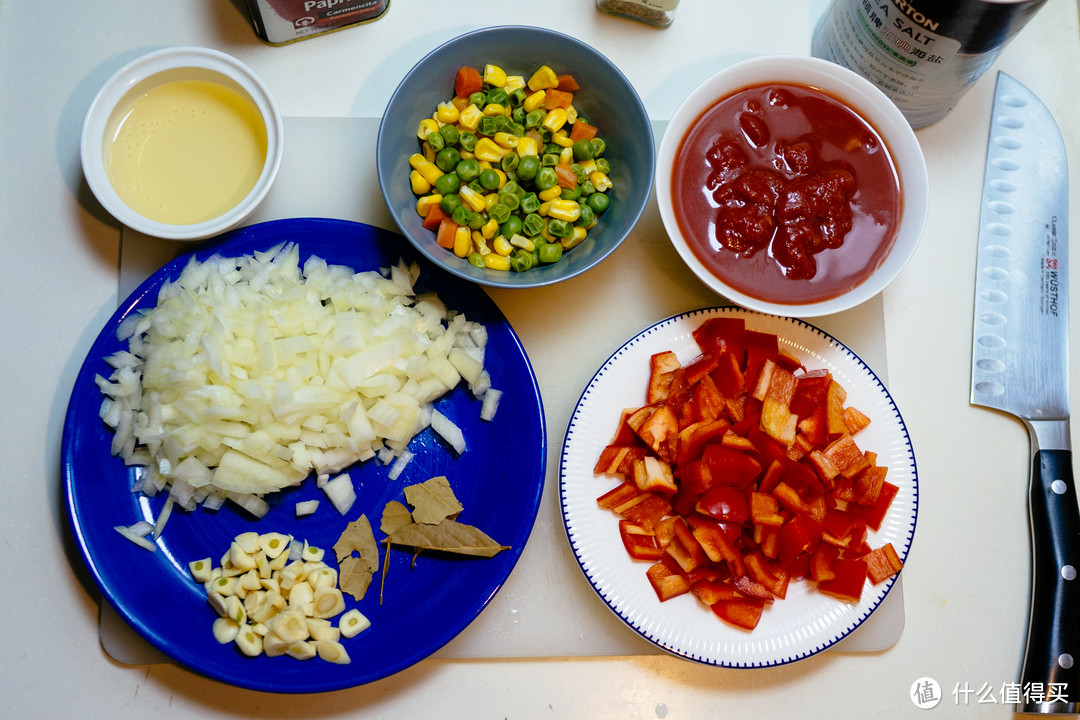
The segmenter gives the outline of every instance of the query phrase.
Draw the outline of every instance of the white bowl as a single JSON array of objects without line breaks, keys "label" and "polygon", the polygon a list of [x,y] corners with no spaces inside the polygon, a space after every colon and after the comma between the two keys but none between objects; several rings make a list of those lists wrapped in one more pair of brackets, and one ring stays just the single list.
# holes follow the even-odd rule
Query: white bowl
[{"label": "white bowl", "polygon": [[[269,191],[279,168],[283,152],[283,122],[276,104],[268,89],[252,70],[235,58],[215,50],[197,47],[175,47],[152,52],[125,65],[104,84],[87,111],[82,128],[81,157],[85,177],[93,193],[105,208],[123,224],[148,235],[175,240],[197,240],[213,236],[235,227],[249,216]],[[257,108],[266,130],[266,158],[253,188],[236,204],[213,219],[189,224],[171,224],[151,219],[135,211],[124,202],[109,180],[106,165],[106,147],[120,117],[129,110],[135,100],[153,88],[169,82],[183,80],[205,80],[230,88],[250,100]]]},{"label": "white bowl", "polygon": [[[877,295],[897,276],[911,258],[920,240],[927,216],[929,188],[926,166],[921,148],[910,125],[892,101],[863,77],[843,67],[817,58],[798,56],[768,56],[743,61],[717,72],[692,91],[675,111],[659,145],[655,184],[659,209],[664,226],[678,253],[698,278],[717,293],[746,308],[776,315],[811,317],[836,313],[853,307]],[[754,297],[732,287],[713,273],[698,259],[680,228],[672,202],[672,178],[675,160],[684,138],[705,111],[719,100],[745,88],[770,83],[781,83],[816,88],[841,101],[871,125],[887,144],[899,177],[901,204],[898,230],[892,248],[874,271],[858,285],[836,297],[801,303],[782,303]],[[842,252],[842,248],[824,252]]]}]

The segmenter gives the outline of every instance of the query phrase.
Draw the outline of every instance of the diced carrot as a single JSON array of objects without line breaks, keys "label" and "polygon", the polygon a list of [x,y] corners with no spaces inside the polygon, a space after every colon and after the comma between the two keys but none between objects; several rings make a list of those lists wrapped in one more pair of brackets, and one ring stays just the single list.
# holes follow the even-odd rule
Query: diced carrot
[{"label": "diced carrot", "polygon": [[577,186],[577,179],[568,165],[559,164],[554,167],[557,178],[557,184],[561,187],[570,189]]},{"label": "diced carrot", "polygon": [[454,243],[456,231],[459,225],[448,217],[443,217],[440,222],[438,227],[436,241],[440,247],[451,249],[454,247]]},{"label": "diced carrot", "polygon": [[439,227],[441,220],[447,216],[440,204],[437,203],[430,206],[423,222],[423,228],[434,231]]},{"label": "diced carrot", "polygon": [[569,108],[573,101],[573,94],[569,92],[565,92],[555,88],[550,88],[545,91],[544,103],[544,107],[549,110],[559,108]]},{"label": "diced carrot", "polygon": [[598,130],[596,126],[591,125],[583,120],[579,119],[573,123],[570,135],[570,139],[575,142],[579,140],[588,139],[592,139],[596,137]]},{"label": "diced carrot", "polygon": [[567,92],[576,92],[580,87],[579,85],[573,76],[568,74],[557,75],[558,84],[556,89]]},{"label": "diced carrot", "polygon": [[455,94],[459,97],[467,98],[472,94],[481,90],[483,85],[482,74],[474,68],[468,67],[463,67],[458,70],[455,80]]}]

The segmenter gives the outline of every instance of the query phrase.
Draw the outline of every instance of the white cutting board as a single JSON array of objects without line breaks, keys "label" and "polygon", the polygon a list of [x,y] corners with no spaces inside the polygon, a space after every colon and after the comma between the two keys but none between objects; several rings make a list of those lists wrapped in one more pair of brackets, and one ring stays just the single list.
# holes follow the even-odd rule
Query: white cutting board
[{"label": "white cutting board", "polygon": [[[690,275],[666,238],[653,198],[634,232],[605,262],[585,275],[549,288],[530,290],[487,289],[519,335],[536,373],[543,399],[548,433],[548,465],[544,494],[532,535],[512,575],[478,618],[434,656],[448,658],[619,656],[663,653],[621,622],[592,590],[579,568],[567,542],[558,499],[558,468],[564,433],[581,392],[600,365],[627,340],[649,325],[677,313],[724,303]],[[362,222],[396,231],[381,195],[375,171],[375,142],[380,118],[292,118],[285,118],[285,154],[277,182],[250,222],[299,217],[328,217]],[[887,360],[882,302],[880,295],[855,309],[812,322],[851,348],[885,381]],[[125,228],[122,233],[119,298],[125,298],[149,275],[191,245],[150,238]],[[888,649],[899,639],[904,627],[903,582],[901,577],[872,617],[831,651],[872,652]],[[113,659],[129,665],[169,661],[140,637],[104,602],[100,622],[101,644]],[[537,304],[579,309],[571,326],[549,322],[546,315],[533,312]],[[658,142],[666,123],[653,123]]]}]

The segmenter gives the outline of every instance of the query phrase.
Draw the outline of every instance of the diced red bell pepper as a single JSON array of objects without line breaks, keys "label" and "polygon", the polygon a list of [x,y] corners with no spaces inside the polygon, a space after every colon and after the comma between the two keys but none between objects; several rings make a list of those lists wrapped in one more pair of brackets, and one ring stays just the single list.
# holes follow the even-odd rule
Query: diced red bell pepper
[{"label": "diced red bell pepper", "polygon": [[872,583],[876,585],[897,574],[904,566],[891,542],[868,552],[863,559],[867,562],[868,570],[868,575]]},{"label": "diced red bell pepper", "polygon": [[698,512],[708,515],[719,521],[740,524],[745,523],[749,518],[749,509],[745,494],[731,486],[717,485],[706,490],[699,498],[695,507]]},{"label": "diced red bell pepper", "polygon": [[597,503],[599,507],[619,512],[619,508],[628,507],[632,502],[644,500],[644,494],[631,482],[624,482],[619,485],[606,492],[597,498]]},{"label": "diced red bell pepper", "polygon": [[665,405],[659,405],[635,430],[641,439],[657,456],[666,461],[674,460],[678,436],[680,430],[677,419],[671,408]]},{"label": "diced red bell pepper", "polygon": [[818,410],[824,411],[827,392],[831,377],[831,373],[824,369],[819,369],[797,376],[796,389],[789,408],[801,418],[806,418]]},{"label": "diced red bell pepper", "polygon": [[[714,420],[702,420],[681,430],[678,435],[676,455],[676,461],[679,466],[684,467],[690,463],[700,460],[704,449],[708,444],[722,439],[725,432],[730,428],[730,423],[725,419],[719,418]],[[703,486],[699,492],[704,490]]]},{"label": "diced red bell pepper", "polygon": [[871,506],[854,505],[849,507],[850,511],[863,519],[869,529],[875,531],[879,530],[891,504],[899,490],[898,486],[883,480],[877,501]]},{"label": "diced red bell pepper", "polygon": [[737,595],[734,587],[731,583],[719,580],[703,579],[692,583],[690,591],[700,601],[704,604],[710,606],[714,605],[719,602],[732,599]]},{"label": "diced red bell pepper", "polygon": [[858,602],[861,597],[868,573],[868,566],[866,561],[861,559],[852,559],[838,558],[831,563],[834,578],[818,583],[818,589],[822,592],[847,602]]},{"label": "diced red bell pepper", "polygon": [[811,560],[810,573],[812,579],[816,582],[820,583],[829,581],[835,578],[836,574],[833,568],[833,564],[839,556],[839,550],[834,546],[824,543],[820,543],[814,552]]},{"label": "diced red bell pepper", "polygon": [[742,318],[726,317],[721,316],[706,320],[694,330],[692,334],[699,347],[705,352],[712,352],[719,353],[725,350],[731,352],[737,364],[741,368],[745,362],[746,344],[746,335],[745,322]]},{"label": "diced red bell pepper", "polygon": [[619,520],[619,532],[625,548],[630,556],[635,559],[657,561],[663,556],[664,550],[657,542],[655,534],[646,532],[643,528],[626,520]]},{"label": "diced red bell pepper", "polygon": [[750,578],[757,583],[763,586],[774,596],[781,599],[785,598],[790,578],[786,571],[773,565],[761,551],[751,551],[743,554],[743,560]]},{"label": "diced red bell pepper", "polygon": [[771,494],[753,491],[750,497],[750,518],[756,525],[777,526],[783,526],[785,518],[779,511],[779,503],[777,498]]},{"label": "diced red bell pepper", "polygon": [[[725,408],[724,400],[711,375],[705,375],[694,385],[693,402],[697,419],[709,421],[719,419]],[[688,381],[691,369],[689,367],[686,374]]]},{"label": "diced red bell pepper", "polygon": [[666,552],[676,561],[683,572],[690,572],[706,564],[710,559],[691,531],[687,523],[680,518],[673,524],[674,534],[674,539],[667,547]]},{"label": "diced red bell pepper", "polygon": [[647,530],[654,530],[661,520],[673,511],[669,501],[654,493],[644,493],[645,497],[642,501],[633,504],[618,513],[625,518],[641,526]]},{"label": "diced red bell pepper", "polygon": [[730,485],[740,488],[745,488],[758,477],[761,471],[761,465],[757,458],[750,453],[725,447],[718,443],[711,443],[704,448],[702,455],[702,462],[708,467],[714,485]]},{"label": "diced red bell pepper", "polygon": [[686,577],[668,564],[666,557],[649,567],[646,574],[658,598],[662,602],[686,593],[690,591],[690,583]]},{"label": "diced red bell pepper", "polygon": [[821,526],[806,515],[796,515],[785,523],[779,530],[779,549],[778,558],[784,567],[791,565],[802,553],[812,553],[816,548],[821,535]]},{"label": "diced red bell pepper", "polygon": [[759,372],[767,360],[777,361],[779,354],[778,337],[774,334],[747,330],[745,335],[746,339],[746,350],[747,354],[745,370],[746,386],[751,389],[756,385]]},{"label": "diced red bell pepper", "polygon": [[602,450],[594,467],[593,474],[627,474],[632,473],[634,460],[643,459],[648,452],[648,448],[642,445],[620,445],[612,444],[607,446]]},{"label": "diced red bell pepper", "polygon": [[736,597],[729,600],[722,600],[712,606],[713,612],[722,620],[735,626],[748,630],[753,630],[759,622],[763,612],[765,604],[763,601],[751,598]]},{"label": "diced red bell pepper", "polygon": [[711,376],[719,392],[727,398],[735,398],[743,392],[745,387],[745,377],[738,360],[733,352],[725,351],[720,354],[717,361],[717,367],[712,371]]},{"label": "diced red bell pepper", "polygon": [[775,597],[771,591],[763,584],[746,575],[741,575],[733,579],[733,584],[735,588],[741,595],[761,601],[770,604],[774,602]]},{"label": "diced red bell pepper", "polygon": [[706,519],[700,516],[690,516],[688,520],[692,529],[692,534],[708,558],[715,563],[726,562],[733,576],[742,575],[745,571],[741,555],[730,538],[722,527],[714,521]]}]

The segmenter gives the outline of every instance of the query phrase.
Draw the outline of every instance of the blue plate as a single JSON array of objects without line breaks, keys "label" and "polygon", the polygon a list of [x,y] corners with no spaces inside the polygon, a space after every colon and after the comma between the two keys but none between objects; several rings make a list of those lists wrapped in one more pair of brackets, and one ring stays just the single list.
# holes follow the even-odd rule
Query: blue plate
[{"label": "blue plate", "polygon": [[[77,544],[104,596],[138,633],[171,658],[194,671],[232,685],[270,692],[311,693],[351,687],[389,676],[427,657],[462,631],[492,599],[514,567],[532,530],[542,493],[546,462],[546,432],[542,403],[534,373],[520,341],[499,309],[478,286],[445,274],[424,261],[401,236],[358,223],[318,219],[296,219],[264,223],[235,231],[172,261],[144,282],[119,308],[94,342],[75,382],[64,427],[62,459],[67,504]],[[462,428],[469,448],[459,458],[429,429],[414,438],[409,448],[416,454],[397,481],[387,480],[388,467],[373,460],[350,469],[359,497],[347,517],[340,516],[311,478],[298,487],[267,496],[272,508],[260,521],[230,503],[216,511],[173,512],[152,554],[128,541],[112,528],[155,518],[165,499],[132,494],[135,471],[110,454],[111,432],[97,416],[101,398],[93,377],[112,373],[102,358],[123,347],[115,336],[118,323],[135,310],[154,306],[161,284],[176,277],[193,254],[201,260],[215,253],[231,258],[270,248],[283,241],[297,241],[302,260],[311,255],[361,271],[390,266],[402,257],[419,262],[421,270],[417,291],[435,291],[449,306],[486,325],[489,335],[486,365],[495,387],[505,392],[493,422],[479,419],[480,402],[463,386],[438,401],[436,407]],[[510,549],[488,559],[423,554],[412,568],[409,552],[393,550],[381,605],[378,597],[382,571],[359,604],[346,595],[346,608],[356,607],[372,621],[372,628],[343,642],[353,662],[341,666],[319,660],[299,661],[286,656],[247,658],[232,645],[218,645],[210,629],[215,616],[202,587],[190,578],[187,562],[210,556],[216,564],[235,535],[248,530],[283,532],[328,549],[328,563],[335,565],[331,548],[348,522],[366,513],[376,530],[386,501],[403,499],[403,487],[445,474],[465,508],[458,519],[477,526]],[[294,503],[308,499],[322,499],[315,515],[295,519]]]}]

